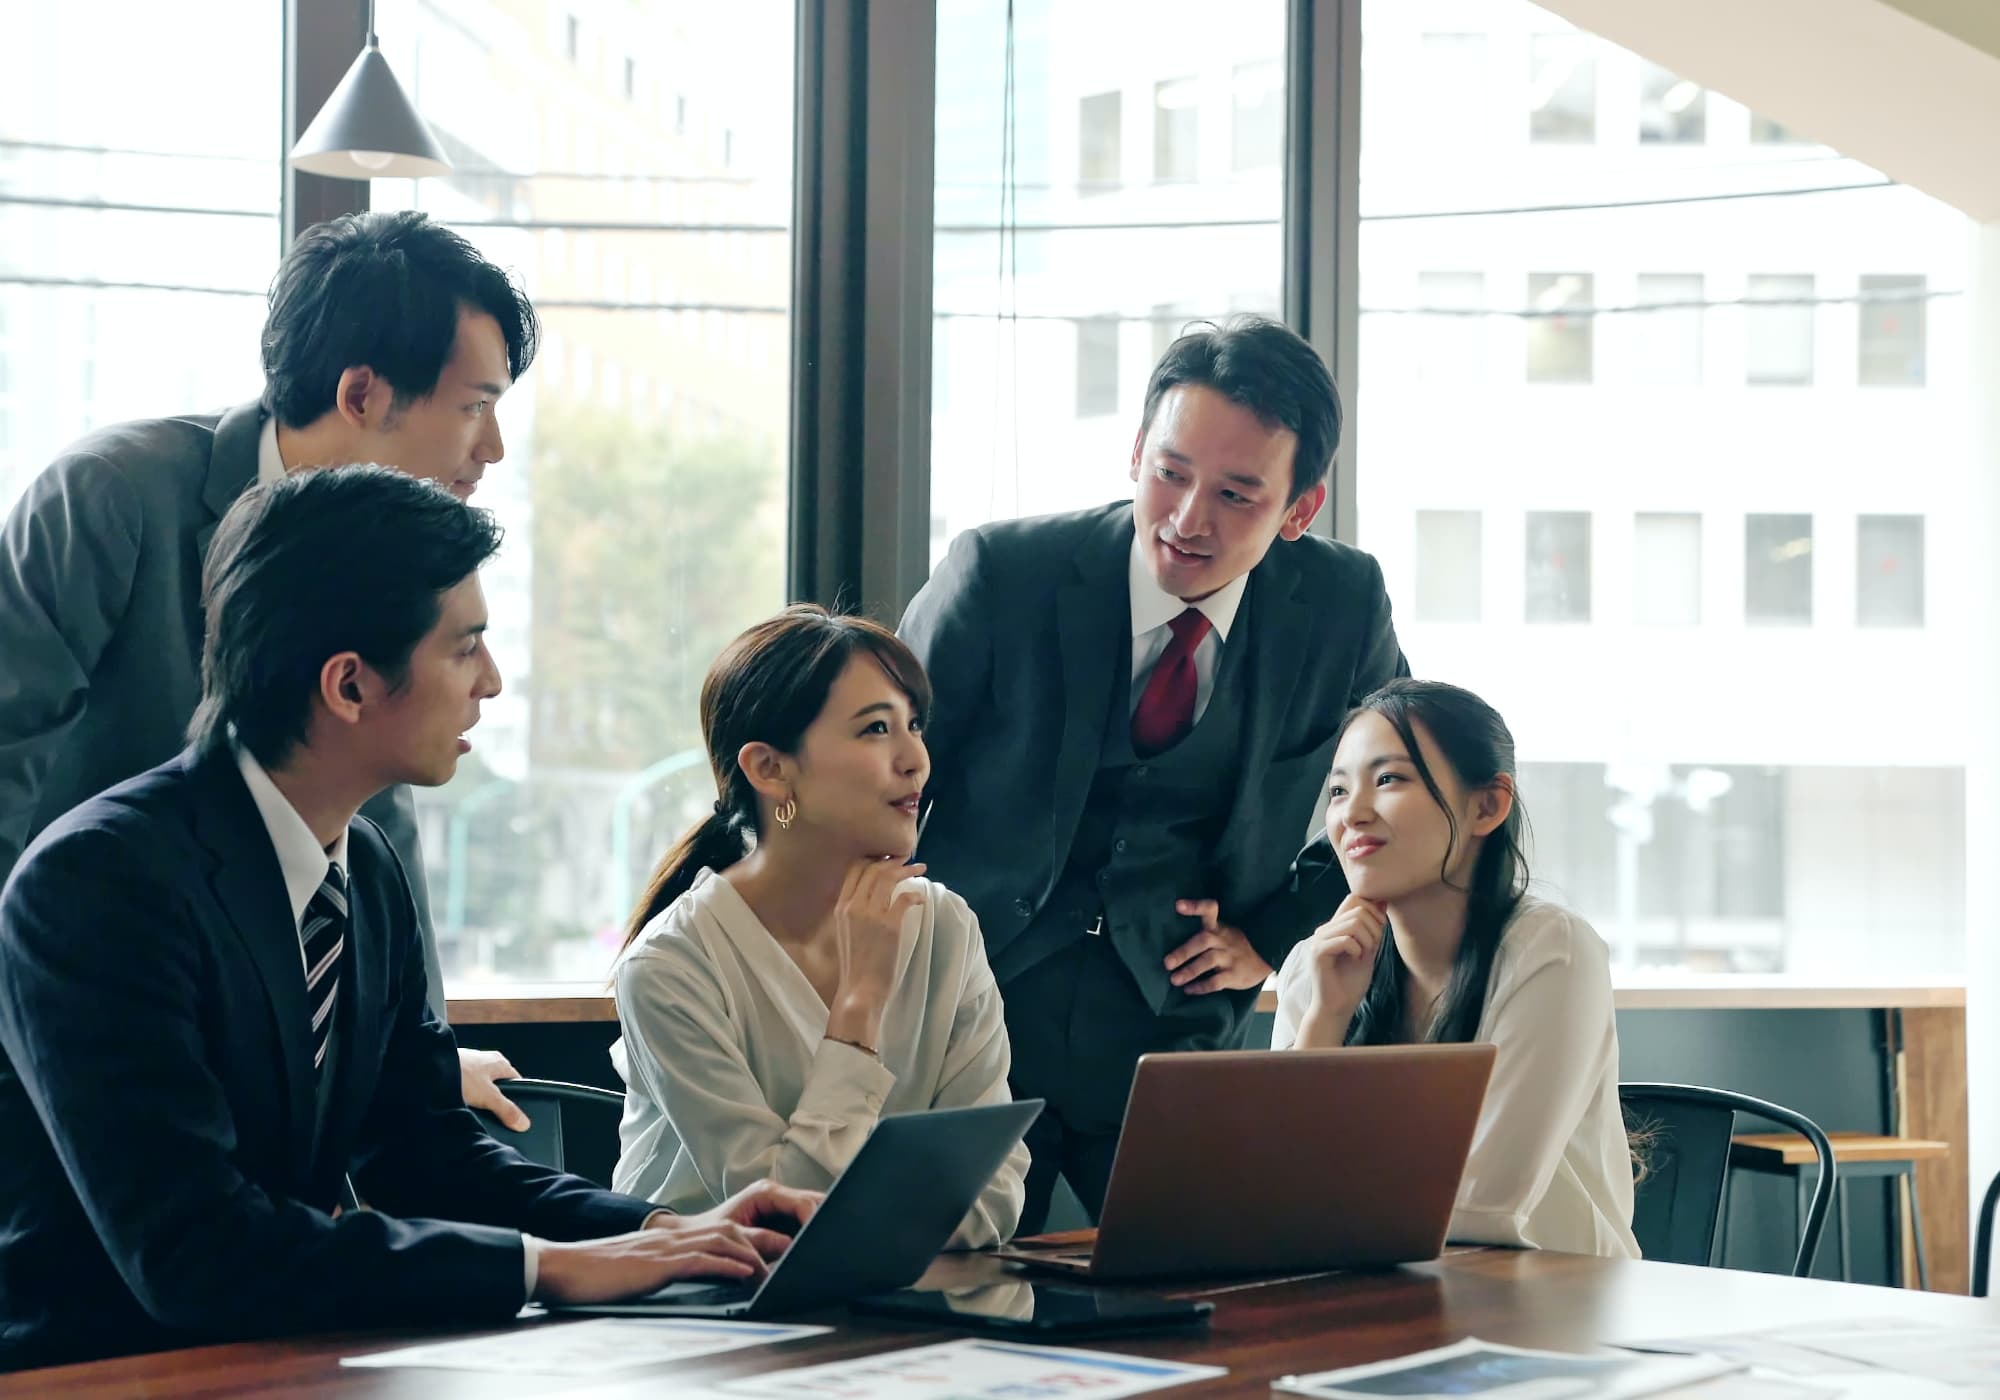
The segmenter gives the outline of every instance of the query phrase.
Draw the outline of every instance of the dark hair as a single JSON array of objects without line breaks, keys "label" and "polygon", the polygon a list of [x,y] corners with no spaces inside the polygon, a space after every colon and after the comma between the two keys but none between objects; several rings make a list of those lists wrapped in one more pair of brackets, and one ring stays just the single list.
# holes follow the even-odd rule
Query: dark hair
[{"label": "dark hair", "polygon": [[304,740],[322,666],[334,655],[351,650],[397,687],[406,679],[410,654],[439,620],[442,594],[475,573],[498,549],[502,534],[489,512],[468,506],[434,483],[373,465],[303,471],[243,493],[220,522],[204,568],[205,635],[202,662],[203,695],[189,726],[189,739],[206,753],[227,741],[229,730],[266,768],[277,765]]},{"label": "dark hair", "polygon": [[894,633],[867,618],[835,614],[815,604],[796,604],[745,631],[726,647],[706,673],[700,696],[702,732],[720,797],[712,813],[688,832],[660,861],[630,919],[623,946],[629,946],[649,921],[687,891],[703,866],[719,871],[743,858],[748,838],[761,835],[757,795],[737,761],[743,745],[760,741],[783,753],[796,753],[806,730],[825,708],[831,689],[854,655],[870,655],[910,700],[920,719],[929,713],[932,689],[917,656]]},{"label": "dark hair", "polygon": [[1221,324],[1197,322],[1170,345],[1151,375],[1144,403],[1141,434],[1149,430],[1160,401],[1169,389],[1182,384],[1208,385],[1253,413],[1268,426],[1288,428],[1297,436],[1290,500],[1295,501],[1325,478],[1340,441],[1343,415],[1338,389],[1325,362],[1310,344],[1287,326],[1264,317],[1245,314],[1228,318]]},{"label": "dark hair", "polygon": [[461,307],[491,315],[498,323],[507,347],[510,378],[518,380],[532,362],[540,332],[536,315],[524,292],[458,234],[417,212],[348,214],[307,228],[287,253],[272,283],[261,341],[266,404],[287,428],[302,428],[334,409],[340,377],[349,368],[366,365],[389,382],[397,408],[432,394],[454,350]]},{"label": "dark hair", "polygon": [[[1419,747],[1416,726],[1421,724],[1465,787],[1486,788],[1503,776],[1512,779],[1516,772],[1514,739],[1498,712],[1472,692],[1442,682],[1396,679],[1367,697],[1344,719],[1341,734],[1363,713],[1378,713],[1396,729],[1421,780],[1450,822],[1451,840],[1445,859],[1448,864],[1458,845],[1458,823]],[[1428,1039],[1434,1042],[1468,1042],[1476,1034],[1500,940],[1528,885],[1528,869],[1523,847],[1527,818],[1517,792],[1506,820],[1484,839],[1471,875],[1466,923],[1447,987],[1431,1020]],[[1404,971],[1391,928],[1386,931],[1369,986],[1349,1026],[1347,1044],[1392,1044],[1401,1040],[1404,1017]]]}]

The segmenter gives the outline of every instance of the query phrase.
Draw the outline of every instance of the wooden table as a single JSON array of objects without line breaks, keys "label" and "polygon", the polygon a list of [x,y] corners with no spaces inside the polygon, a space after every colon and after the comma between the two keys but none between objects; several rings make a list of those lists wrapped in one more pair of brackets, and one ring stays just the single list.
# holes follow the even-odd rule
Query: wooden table
[{"label": "wooden table", "polygon": [[[1229,1368],[1229,1376],[1160,1393],[1171,1398],[1266,1397],[1276,1377],[1389,1358],[1473,1336],[1516,1345],[1579,1350],[1599,1343],[1887,1315],[1945,1326],[2000,1325],[2000,1302],[1738,1272],[1533,1252],[1466,1249],[1427,1264],[1374,1274],[1329,1274],[1285,1281],[1164,1289],[1211,1299],[1217,1307],[1207,1332],[1086,1341],[1077,1345]],[[580,1382],[559,1377],[416,1370],[342,1369],[339,1358],[437,1338],[435,1333],[385,1332],[203,1348],[0,1376],[0,1395],[46,1398],[311,1396],[510,1397],[575,1392]],[[705,1383],[943,1340],[952,1333],[845,1318],[838,1310],[804,1319],[837,1326],[829,1336],[627,1373],[586,1391],[603,1400],[693,1394]],[[1018,1277],[987,1257],[942,1258],[925,1280],[933,1286],[958,1286]]]}]

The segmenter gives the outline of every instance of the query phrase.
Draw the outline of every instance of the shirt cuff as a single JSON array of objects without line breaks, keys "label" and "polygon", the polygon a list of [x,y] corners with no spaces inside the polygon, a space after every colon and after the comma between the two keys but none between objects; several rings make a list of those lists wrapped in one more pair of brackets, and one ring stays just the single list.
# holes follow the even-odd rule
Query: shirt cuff
[{"label": "shirt cuff", "polygon": [[521,1239],[523,1248],[525,1300],[531,1303],[534,1299],[539,1279],[539,1250],[540,1242],[533,1236],[523,1233]]}]

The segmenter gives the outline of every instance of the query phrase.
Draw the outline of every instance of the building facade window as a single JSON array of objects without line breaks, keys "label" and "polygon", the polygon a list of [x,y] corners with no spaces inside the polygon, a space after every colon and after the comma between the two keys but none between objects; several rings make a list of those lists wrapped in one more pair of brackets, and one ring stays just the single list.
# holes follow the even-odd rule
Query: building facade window
[{"label": "building facade window", "polygon": [[1639,103],[1639,139],[1642,144],[1700,144],[1706,140],[1706,92],[1698,85],[1654,64],[1646,63],[1641,68]]},{"label": "building facade window", "polygon": [[1088,194],[1116,189],[1122,182],[1122,95],[1117,90],[1086,95],[1079,100],[1079,139],[1078,184],[1080,192]]},{"label": "building facade window", "polygon": [[1076,413],[1079,418],[1115,414],[1119,406],[1120,386],[1119,374],[1120,362],[1119,347],[1121,328],[1115,319],[1083,319],[1076,322]]},{"label": "building facade window", "polygon": [[1526,620],[1532,623],[1589,622],[1592,614],[1591,559],[1591,515],[1586,511],[1527,512],[1526,521]]},{"label": "building facade window", "polygon": [[1420,622],[1457,623],[1479,622],[1482,614],[1482,514],[1474,510],[1420,510],[1416,512],[1416,619]]},{"label": "building facade window", "polygon": [[1927,278],[1921,275],[1863,275],[1860,280],[1858,381],[1865,386],[1921,387],[1926,381],[1927,339]]},{"label": "building facade window", "polygon": [[1745,315],[1746,339],[1745,369],[1747,382],[1754,385],[1799,386],[1814,382],[1816,325],[1814,276],[1759,274],[1747,278]]},{"label": "building facade window", "polygon": [[1284,84],[1282,68],[1274,59],[1236,66],[1232,78],[1232,170],[1240,174],[1277,168],[1282,161],[1284,145]]},{"label": "building facade window", "polygon": [[1630,317],[1627,323],[1634,342],[1634,372],[1640,383],[1663,386],[1687,386],[1700,384],[1704,377],[1705,277],[1700,274],[1640,273],[1636,280],[1636,305],[1660,308]]},{"label": "building facade window", "polygon": [[1702,593],[1702,516],[1692,513],[1640,513],[1634,517],[1634,575],[1633,618],[1638,624],[1661,626],[1692,626],[1700,624]]},{"label": "building facade window", "polygon": [[1589,384],[1593,377],[1594,347],[1594,277],[1587,273],[1530,273],[1527,286],[1529,312],[1526,328],[1526,373],[1529,384]]},{"label": "building facade window", "polygon": [[1533,35],[1530,48],[1530,74],[1527,100],[1530,140],[1540,143],[1588,143],[1596,140],[1597,62],[1591,37],[1581,34],[1565,33]]},{"label": "building facade window", "polygon": [[1919,515],[1861,515],[1857,523],[1857,624],[1866,627],[1922,627],[1925,623],[1926,592],[1925,519]]},{"label": "building facade window", "polygon": [[1156,83],[1154,87],[1154,178],[1156,183],[1190,183],[1197,180],[1200,88],[1194,78],[1179,78]]},{"label": "building facade window", "polygon": [[1745,618],[1752,624],[1810,624],[1813,619],[1813,521],[1809,514],[1750,514],[1745,519]]}]

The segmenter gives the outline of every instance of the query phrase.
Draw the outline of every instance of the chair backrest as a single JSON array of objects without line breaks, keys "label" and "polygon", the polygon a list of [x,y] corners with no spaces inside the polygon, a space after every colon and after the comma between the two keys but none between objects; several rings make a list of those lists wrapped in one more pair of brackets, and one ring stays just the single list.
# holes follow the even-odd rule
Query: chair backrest
[{"label": "chair backrest", "polygon": [[1988,1292],[1993,1244],[1993,1228],[1996,1205],[2000,1205],[2000,1174],[1996,1174],[1984,1195],[1976,1233],[1971,1297],[1987,1297]]},{"label": "chair backrest", "polygon": [[1818,1177],[1804,1222],[1792,1273],[1803,1277],[1810,1272],[1833,1193],[1838,1170],[1830,1143],[1816,1124],[1796,1111],[1746,1095],[1699,1086],[1656,1083],[1627,1083],[1620,1086],[1621,1107],[1638,1156],[1633,1231],[1647,1259],[1705,1266],[1711,1263],[1736,1113],[1753,1114],[1799,1133],[1813,1145],[1818,1164]]},{"label": "chair backrest", "polygon": [[623,1109],[623,1095],[586,1085],[523,1078],[499,1082],[501,1091],[528,1115],[532,1123],[524,1133],[505,1128],[485,1110],[473,1110],[489,1133],[529,1159],[608,1187],[619,1152],[618,1126]]}]

